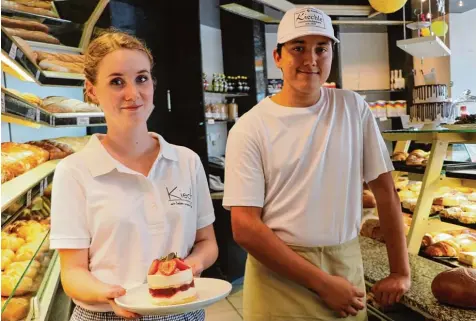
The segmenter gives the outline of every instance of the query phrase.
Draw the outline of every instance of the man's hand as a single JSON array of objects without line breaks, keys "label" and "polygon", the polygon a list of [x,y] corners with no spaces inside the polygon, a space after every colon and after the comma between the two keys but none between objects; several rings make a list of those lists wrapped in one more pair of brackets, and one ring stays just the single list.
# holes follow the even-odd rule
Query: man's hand
[{"label": "man's hand", "polygon": [[394,273],[376,283],[372,288],[372,292],[374,293],[376,302],[384,307],[392,305],[400,301],[403,295],[409,290],[411,285],[411,281],[410,276],[405,276]]},{"label": "man's hand", "polygon": [[325,281],[325,287],[321,289],[318,293],[327,306],[336,312],[342,317],[344,318],[350,315],[355,316],[357,315],[358,311],[364,309],[365,305],[363,299],[366,294],[341,276],[331,276]]}]

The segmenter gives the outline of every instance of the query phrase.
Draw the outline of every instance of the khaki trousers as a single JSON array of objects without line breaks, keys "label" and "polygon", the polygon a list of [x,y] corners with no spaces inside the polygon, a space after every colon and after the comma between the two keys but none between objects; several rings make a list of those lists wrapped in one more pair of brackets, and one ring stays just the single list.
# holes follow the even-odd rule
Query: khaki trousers
[{"label": "khaki trousers", "polygon": [[[278,275],[267,268],[249,254],[246,265],[243,300],[243,316],[245,321],[309,321],[313,320],[326,321],[334,320],[357,321],[367,321],[367,313],[365,309],[360,311],[358,315],[341,318],[334,312],[326,306],[319,296],[304,287],[286,279]],[[365,286],[361,253],[358,238],[346,243],[334,246],[310,248],[290,246],[295,252],[327,273],[344,277],[361,290],[365,292]]]}]

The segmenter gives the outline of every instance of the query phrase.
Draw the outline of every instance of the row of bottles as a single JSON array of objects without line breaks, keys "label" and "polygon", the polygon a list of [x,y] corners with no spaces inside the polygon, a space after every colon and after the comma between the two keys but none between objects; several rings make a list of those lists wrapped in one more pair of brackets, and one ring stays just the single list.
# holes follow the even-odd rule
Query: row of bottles
[{"label": "row of bottles", "polygon": [[248,78],[245,76],[226,76],[223,74],[214,73],[212,80],[210,85],[207,79],[207,75],[203,72],[203,87],[205,91],[227,93],[247,93],[250,88],[248,84]]},{"label": "row of bottles", "polygon": [[205,116],[206,120],[219,120],[223,121],[230,120],[238,120],[238,105],[233,98],[232,103],[226,104],[226,100],[220,101],[220,100],[212,102],[207,102],[205,109]]},{"label": "row of bottles", "polygon": [[405,88],[405,78],[403,78],[402,74],[402,70],[391,70],[390,85],[391,90],[400,90]]}]

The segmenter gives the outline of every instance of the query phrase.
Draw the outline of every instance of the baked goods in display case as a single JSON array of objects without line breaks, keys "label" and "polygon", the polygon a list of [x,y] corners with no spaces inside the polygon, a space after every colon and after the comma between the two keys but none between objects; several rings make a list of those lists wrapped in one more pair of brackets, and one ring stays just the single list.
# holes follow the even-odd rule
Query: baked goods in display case
[{"label": "baked goods in display case", "polygon": [[52,53],[48,52],[39,51],[35,51],[37,58],[37,63],[43,70],[59,72],[74,73],[82,74],[84,69],[84,56],[79,54]]},{"label": "baked goods in display case", "polygon": [[78,113],[99,112],[103,111],[96,105],[88,103],[83,102],[79,100],[65,97],[57,96],[45,97],[47,98],[42,99],[41,104],[41,108],[51,113]]},{"label": "baked goods in display case", "polygon": [[38,196],[29,207],[22,209],[17,218],[17,219],[2,226],[1,240],[2,252],[1,279],[2,311],[2,320],[9,320],[13,321],[22,320],[28,313],[30,306],[30,298],[35,295],[43,281],[45,273],[51,260],[53,253],[49,248],[50,213],[49,209],[51,204],[49,198],[45,196]]},{"label": "baked goods in display case", "polygon": [[46,16],[53,17],[58,17],[57,13],[53,9],[53,1],[47,0],[17,0],[13,1],[3,0],[1,2],[2,9],[8,9],[16,11],[29,13]]},{"label": "baked goods in display case", "polygon": [[151,301],[154,304],[162,306],[182,304],[194,301],[197,299],[197,293],[195,287],[192,268],[174,254],[172,253],[163,258],[154,260],[151,265],[148,272],[147,279]]},{"label": "baked goods in display case", "polygon": [[83,148],[89,140],[89,136],[76,138],[61,138],[31,142],[23,144],[7,142],[1,144],[1,152],[2,150],[1,178],[2,184],[13,179],[38,166],[50,160],[59,159],[63,158]]}]

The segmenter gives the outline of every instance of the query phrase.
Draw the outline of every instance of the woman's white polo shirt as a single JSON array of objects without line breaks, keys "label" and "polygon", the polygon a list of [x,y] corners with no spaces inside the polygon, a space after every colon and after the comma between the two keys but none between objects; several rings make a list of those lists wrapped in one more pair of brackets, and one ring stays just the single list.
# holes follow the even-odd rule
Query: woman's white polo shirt
[{"label": "woman's white polo shirt", "polygon": [[[126,167],[112,157],[102,145],[98,135],[93,135],[83,150],[66,158],[57,165],[53,182],[50,246],[56,249],[89,249],[89,268],[92,274],[101,281],[113,285],[120,285],[126,289],[144,283],[149,266],[154,259],[176,251],[180,257],[186,257],[193,247],[197,230],[214,223],[215,217],[206,177],[201,161],[197,154],[187,148],[167,143],[159,134],[151,133],[160,143],[160,152],[147,177]],[[81,302],[75,302],[81,306],[92,311],[111,311],[110,305],[91,305]]]}]

